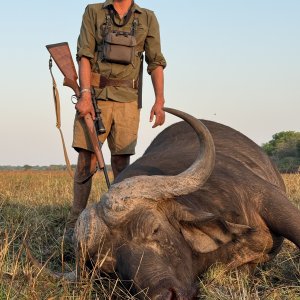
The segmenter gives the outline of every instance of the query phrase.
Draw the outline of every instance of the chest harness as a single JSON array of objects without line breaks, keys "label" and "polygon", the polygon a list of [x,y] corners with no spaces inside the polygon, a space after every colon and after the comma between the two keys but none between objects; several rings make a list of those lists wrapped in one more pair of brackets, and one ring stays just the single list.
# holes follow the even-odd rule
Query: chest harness
[{"label": "chest harness", "polygon": [[[96,46],[96,59],[105,62],[118,64],[126,66],[130,64],[134,65],[134,59],[136,55],[140,58],[140,68],[138,78],[129,79],[129,80],[114,79],[108,78],[100,74],[101,73],[92,72],[91,77],[91,83],[93,87],[102,89],[108,86],[123,87],[137,89],[138,91],[138,107],[142,108],[142,94],[143,60],[143,56],[142,52],[137,52],[136,49],[137,44],[136,37],[138,22],[138,15],[135,11],[130,31],[119,30],[123,27],[127,25],[133,13],[132,5],[124,19],[122,24],[118,24],[115,20],[116,11],[110,6],[106,12],[105,25],[103,25],[102,42]],[[117,30],[112,29],[114,25]]]}]

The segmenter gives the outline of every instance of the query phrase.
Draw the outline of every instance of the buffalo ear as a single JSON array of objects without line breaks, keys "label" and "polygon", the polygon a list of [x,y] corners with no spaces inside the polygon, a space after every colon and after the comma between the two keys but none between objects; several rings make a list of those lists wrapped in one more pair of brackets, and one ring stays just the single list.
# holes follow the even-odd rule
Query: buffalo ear
[{"label": "buffalo ear", "polygon": [[227,244],[236,240],[243,235],[251,232],[252,228],[248,226],[244,225],[231,223],[218,216],[208,212],[200,212],[198,213],[181,207],[181,211],[174,216],[177,221],[176,223],[189,246],[196,252],[201,253],[206,253],[217,250],[219,248]]}]

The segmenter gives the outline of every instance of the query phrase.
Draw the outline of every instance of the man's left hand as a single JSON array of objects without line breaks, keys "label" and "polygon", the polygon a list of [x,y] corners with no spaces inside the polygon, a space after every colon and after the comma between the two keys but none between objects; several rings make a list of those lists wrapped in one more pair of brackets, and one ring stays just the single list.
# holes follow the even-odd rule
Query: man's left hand
[{"label": "man's left hand", "polygon": [[156,101],[151,110],[150,117],[150,122],[152,122],[155,115],[155,121],[152,127],[153,128],[163,125],[165,121],[165,113],[163,109],[164,105],[164,100],[162,101]]}]

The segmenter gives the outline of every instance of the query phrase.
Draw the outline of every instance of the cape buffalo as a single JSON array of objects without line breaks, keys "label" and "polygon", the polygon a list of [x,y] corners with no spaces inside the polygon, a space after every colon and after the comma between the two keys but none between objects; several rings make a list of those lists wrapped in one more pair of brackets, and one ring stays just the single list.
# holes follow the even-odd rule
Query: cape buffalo
[{"label": "cape buffalo", "polygon": [[185,113],[167,107],[165,110],[185,120],[167,128],[156,137],[142,157],[121,173],[107,193],[103,195],[100,201],[85,210],[78,219],[75,230],[75,243],[79,259],[84,261],[88,259],[95,263],[101,261],[101,269],[108,273],[116,271],[122,280],[134,280],[135,293],[144,288],[151,299],[192,299],[196,293],[196,277],[214,263],[221,262],[232,268],[243,266],[252,266],[268,260],[278,253],[285,237],[300,247],[300,212],[291,204],[286,195],[283,180],[271,161],[258,145],[240,133],[226,126],[210,121],[200,121]]}]

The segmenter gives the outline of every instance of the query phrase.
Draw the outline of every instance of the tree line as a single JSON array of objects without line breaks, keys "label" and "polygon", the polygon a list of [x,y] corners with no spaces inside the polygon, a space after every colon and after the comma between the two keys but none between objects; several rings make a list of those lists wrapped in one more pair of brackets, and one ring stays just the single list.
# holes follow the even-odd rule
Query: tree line
[{"label": "tree line", "polygon": [[[290,131],[283,131],[273,135],[271,140],[268,142],[263,144],[262,148],[266,153],[274,162],[277,166],[280,172],[285,173],[293,173],[300,172],[300,132]],[[25,170],[23,171],[32,170],[66,170],[66,165],[33,166],[28,164],[21,166],[0,166],[0,170]],[[76,169],[76,165],[72,165],[72,169]],[[109,170],[111,166],[107,166]]]},{"label": "tree line", "polygon": [[[0,171],[52,171],[67,170],[67,166],[65,165],[54,165],[54,164],[46,166],[32,165],[25,164],[25,165],[20,166],[4,165],[0,165]],[[71,167],[74,171],[76,169],[76,165],[72,163]],[[110,165],[106,165],[108,171],[111,171],[111,167]]]},{"label": "tree line", "polygon": [[[23,171],[31,170],[35,170],[39,171],[46,170],[52,171],[50,170],[66,170],[66,165],[51,165],[47,166],[31,165],[26,164],[21,166],[4,165],[0,166],[0,170],[21,170],[19,171],[25,170]],[[72,169],[76,169],[76,165],[71,165]]]},{"label": "tree line", "polygon": [[295,173],[300,171],[299,166],[300,168],[300,132],[290,131],[284,131],[277,133],[272,136],[272,140],[262,145],[263,150],[267,153],[277,166],[280,172],[285,173]]}]

